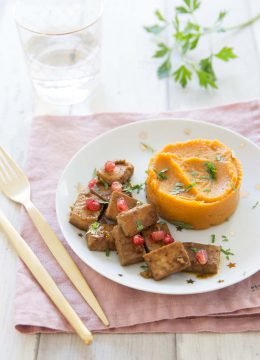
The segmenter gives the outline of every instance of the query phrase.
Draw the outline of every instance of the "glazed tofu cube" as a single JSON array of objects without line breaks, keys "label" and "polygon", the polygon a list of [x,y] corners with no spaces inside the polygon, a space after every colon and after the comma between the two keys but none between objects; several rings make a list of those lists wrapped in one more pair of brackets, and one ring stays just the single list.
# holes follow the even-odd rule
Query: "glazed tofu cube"
[{"label": "glazed tofu cube", "polygon": [[157,214],[154,206],[150,204],[142,204],[131,209],[127,211],[120,213],[117,217],[117,221],[126,236],[133,236],[138,233],[152,225],[156,223],[158,219],[158,215]]},{"label": "glazed tofu cube", "polygon": [[144,247],[140,245],[137,246],[133,244],[132,239],[133,238],[127,237],[125,236],[121,228],[118,225],[113,228],[112,234],[115,240],[116,249],[118,253],[119,259],[122,266],[130,265],[133,264],[138,263],[143,261],[143,255],[145,252]]},{"label": "glazed tofu cube", "polygon": [[115,250],[115,242],[111,232],[113,231],[114,225],[108,224],[98,224],[97,222],[97,227],[95,226],[92,230],[92,226],[90,226],[89,230],[86,235],[87,243],[89,249],[93,251],[98,251]]},{"label": "glazed tofu cube", "polygon": [[78,196],[75,203],[74,204],[71,208],[70,216],[69,218],[69,222],[73,225],[82,230],[88,230],[89,225],[97,221],[102,211],[103,206],[101,204],[101,206],[100,210],[96,211],[91,211],[85,208],[86,204],[86,200],[90,198],[96,199],[98,202],[99,198],[98,198],[94,195],[86,192],[81,192]]},{"label": "glazed tofu cube", "polygon": [[[190,261],[190,266],[186,269],[184,271],[192,272],[200,274],[215,274],[218,272],[220,260],[220,254],[221,248],[220,246],[200,244],[201,243],[185,242],[183,244],[188,254]],[[207,261],[205,264],[201,264],[196,257],[196,253],[200,250],[205,250],[207,254]]]},{"label": "glazed tofu cube", "polygon": [[165,233],[165,235],[167,234],[171,235],[167,224],[165,223],[156,223],[145,230],[141,232],[143,236],[145,241],[145,245],[148,252],[152,251],[161,247],[165,245],[162,238],[162,240],[154,240],[152,237],[152,233],[161,231]]},{"label": "glazed tofu cube", "polygon": [[133,174],[134,170],[134,166],[130,163],[124,160],[116,160],[115,163],[115,169],[111,172],[106,172],[104,168],[97,171],[97,174],[99,178],[103,179],[106,183],[110,185],[115,181],[117,181],[123,184],[127,182],[131,177]]},{"label": "glazed tofu cube", "polygon": [[120,213],[117,208],[117,201],[123,198],[129,209],[130,209],[136,206],[137,200],[121,192],[115,191],[113,191],[108,206],[108,207],[105,214],[109,219],[116,220],[118,214]]},{"label": "glazed tofu cube", "polygon": [[110,198],[111,194],[112,191],[110,186],[106,185],[103,183],[99,181],[98,181],[96,185],[90,189],[90,192],[97,196],[102,200],[106,202],[106,201],[108,202]]},{"label": "glazed tofu cube", "polygon": [[190,261],[187,253],[182,243],[180,242],[174,242],[174,243],[161,247],[148,253],[144,255],[144,259],[146,262],[151,272],[152,276],[155,280],[160,280],[174,273],[179,272],[190,266]]}]

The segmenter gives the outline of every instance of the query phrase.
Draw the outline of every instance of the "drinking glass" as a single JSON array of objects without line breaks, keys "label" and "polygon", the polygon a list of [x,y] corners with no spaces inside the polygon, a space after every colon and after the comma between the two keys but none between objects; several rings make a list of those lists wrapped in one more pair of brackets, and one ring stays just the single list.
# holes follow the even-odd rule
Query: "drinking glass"
[{"label": "drinking glass", "polygon": [[37,92],[42,98],[50,102],[58,104],[74,104],[82,101],[90,95],[99,82],[101,57],[101,17],[103,9],[103,0],[20,0],[16,2],[15,11],[15,17],[25,55],[27,60],[30,77]]}]

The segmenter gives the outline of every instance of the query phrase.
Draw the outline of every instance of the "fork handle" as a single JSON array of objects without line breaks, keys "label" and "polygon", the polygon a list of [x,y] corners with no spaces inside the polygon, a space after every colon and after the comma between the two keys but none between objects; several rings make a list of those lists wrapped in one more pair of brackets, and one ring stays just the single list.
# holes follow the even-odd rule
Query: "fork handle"
[{"label": "fork handle", "polygon": [[38,282],[50,298],[77,333],[86,344],[90,344],[93,338],[91,333],[85,326],[79,317],[65,298],[61,292],[52,278],[28,245],[14,228],[4,215],[0,209],[0,223],[2,227],[16,251],[19,256],[29,269]]},{"label": "fork handle", "polygon": [[67,251],[43,216],[40,212],[34,205],[30,200],[24,204],[35,226],[41,235],[44,241],[53,255],[56,260],[79,292],[92,309],[102,321],[108,327],[109,322],[101,307],[92,291],[86,282],[83,276]]}]

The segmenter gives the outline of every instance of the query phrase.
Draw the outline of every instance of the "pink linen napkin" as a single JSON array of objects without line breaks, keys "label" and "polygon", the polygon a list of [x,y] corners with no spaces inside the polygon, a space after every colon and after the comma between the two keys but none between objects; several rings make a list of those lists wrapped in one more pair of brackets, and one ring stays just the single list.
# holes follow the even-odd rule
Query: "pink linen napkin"
[{"label": "pink linen napkin", "polygon": [[[96,136],[114,127],[131,122],[159,117],[170,118],[186,118],[203,120],[230,128],[248,137],[256,143],[260,145],[260,101],[234,104],[215,108],[207,109],[158,114],[115,113],[96,114],[80,117],[56,117],[50,116],[38,117],[33,120],[28,156],[27,171],[32,188],[32,200],[44,215],[75,261],[95,293],[109,318],[111,326],[106,330],[102,324],[74,288],[53,258],[26,214],[23,214],[22,235],[53,277],[60,288],[89,329],[95,332],[130,333],[145,332],[198,332],[202,331],[223,332],[236,332],[260,330],[260,272],[238,284],[213,292],[195,295],[177,296],[153,294],[131,289],[113,282],[103,277],[84,264],[71,250],[63,238],[56,219],[55,210],[55,193],[58,180],[64,167],[77,150]],[[15,325],[18,330],[25,333],[46,332],[72,332],[70,327],[32,277],[24,264],[20,261],[17,278]]]}]

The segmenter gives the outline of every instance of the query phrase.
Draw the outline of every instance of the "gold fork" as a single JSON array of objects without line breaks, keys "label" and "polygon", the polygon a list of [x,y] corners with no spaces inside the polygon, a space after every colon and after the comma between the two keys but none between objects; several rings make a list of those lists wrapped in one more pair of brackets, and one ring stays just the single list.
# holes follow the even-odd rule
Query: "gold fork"
[{"label": "gold fork", "polygon": [[16,202],[23,205],[26,209],[34,224],[54,257],[76,288],[88,304],[105,325],[108,326],[109,322],[95,296],[76,265],[61,242],[59,240],[43,216],[30,200],[30,185],[28,179],[23,171],[7,153],[0,146],[0,189],[7,197]]}]

